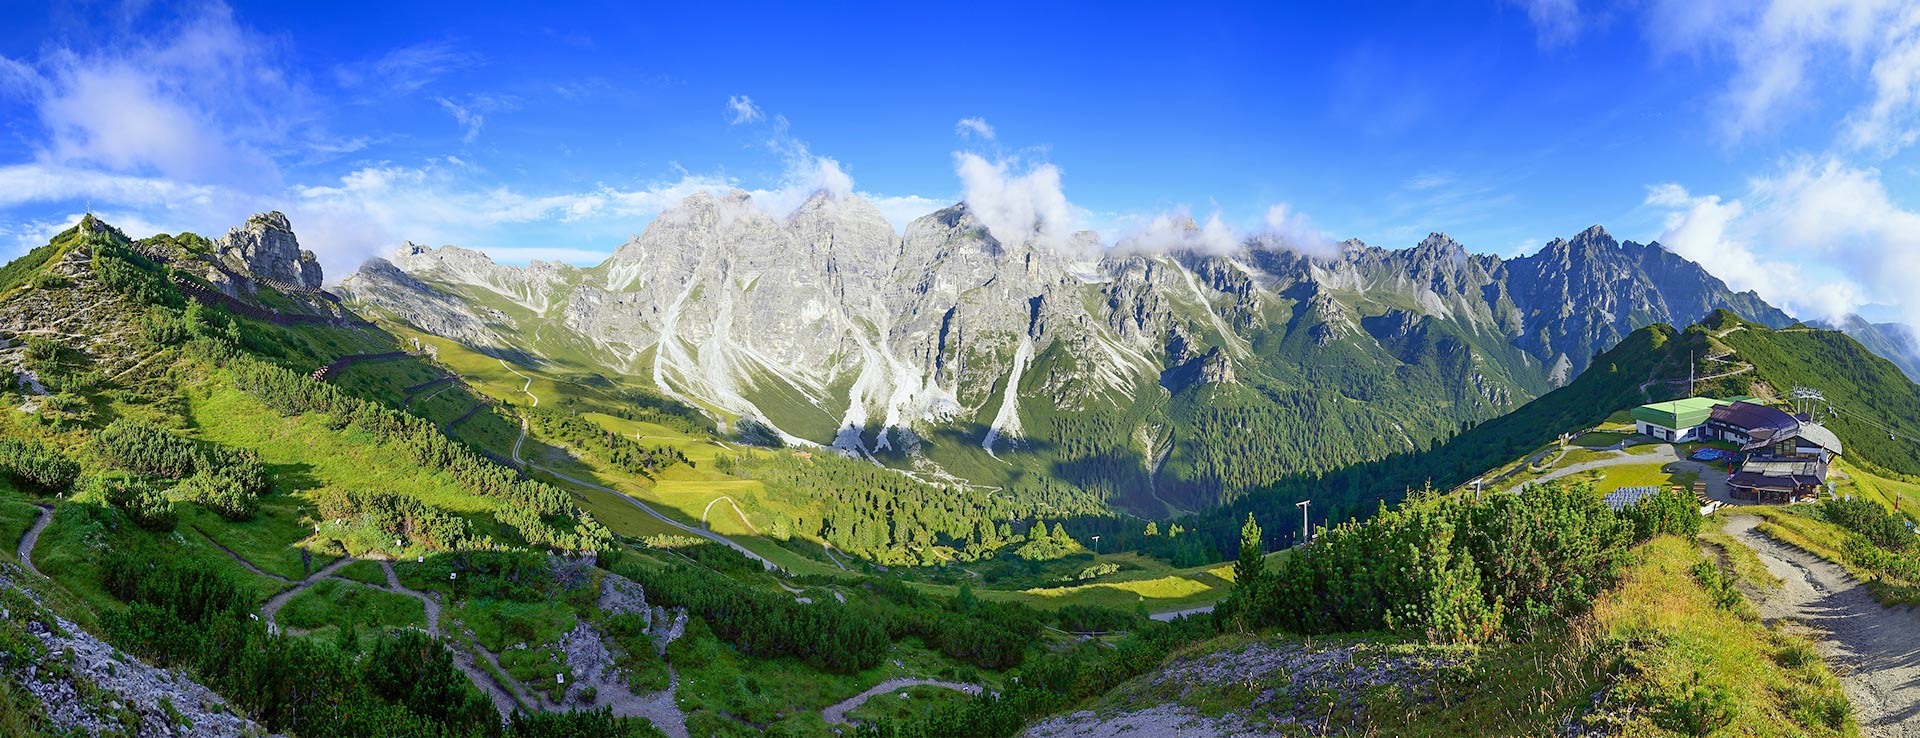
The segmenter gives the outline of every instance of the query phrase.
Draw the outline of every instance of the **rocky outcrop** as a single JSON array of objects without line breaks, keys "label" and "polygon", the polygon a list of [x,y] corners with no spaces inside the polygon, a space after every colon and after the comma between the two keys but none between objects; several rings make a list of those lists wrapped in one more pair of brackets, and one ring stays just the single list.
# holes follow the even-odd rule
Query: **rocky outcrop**
[{"label": "rocky outcrop", "polygon": [[29,713],[39,711],[53,731],[63,735],[117,735],[127,732],[144,736],[170,736],[216,738],[265,735],[263,728],[242,716],[218,694],[186,677],[144,663],[47,610],[32,591],[15,583],[26,574],[10,563],[0,565],[0,630],[13,638],[11,648],[17,655],[24,649],[27,659],[0,659],[0,667],[19,689],[13,699],[28,699]]},{"label": "rocky outcrop", "polygon": [[275,281],[298,289],[319,290],[323,282],[322,270],[313,252],[302,250],[285,215],[277,211],[252,216],[248,221],[213,242],[213,257],[228,269],[255,279]]}]

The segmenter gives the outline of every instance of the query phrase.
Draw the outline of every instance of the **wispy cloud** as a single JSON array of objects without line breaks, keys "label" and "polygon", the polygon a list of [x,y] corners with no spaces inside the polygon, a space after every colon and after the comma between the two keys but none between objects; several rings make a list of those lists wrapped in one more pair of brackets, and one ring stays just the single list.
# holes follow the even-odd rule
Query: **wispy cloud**
[{"label": "wispy cloud", "polygon": [[980,117],[967,117],[958,121],[956,125],[956,134],[963,136],[973,136],[987,140],[995,139],[995,132],[992,126]]},{"label": "wispy cloud", "polygon": [[1916,86],[1920,86],[1920,6],[1894,0],[1835,2],[1803,0],[1655,0],[1644,7],[1644,32],[1655,49],[1667,56],[1709,56],[1731,60],[1734,72],[1713,109],[1723,111],[1718,123],[1728,143],[1739,143],[1757,134],[1771,132],[1833,97],[1836,89],[1815,89],[1821,81],[1850,82],[1849,71],[1872,68],[1866,102],[1851,113],[1841,141],[1850,147],[1888,155],[1913,143]]},{"label": "wispy cloud", "polygon": [[409,93],[416,92],[449,75],[479,66],[484,60],[479,54],[462,48],[450,39],[419,43],[394,49],[373,60],[359,64],[338,66],[334,70],[336,81],[344,88],[375,88],[394,93]]},{"label": "wispy cloud", "polygon": [[1582,30],[1584,19],[1577,0],[1505,0],[1508,4],[1522,8],[1535,28],[1539,45],[1545,49],[1570,43],[1578,37]]},{"label": "wispy cloud", "polygon": [[496,111],[512,110],[518,107],[518,101],[509,97],[500,97],[485,95],[469,96],[465,103],[457,103],[446,97],[436,97],[438,104],[450,114],[464,131],[462,139],[463,143],[473,143],[478,137],[485,122],[487,114]]},{"label": "wispy cloud", "polygon": [[1450,172],[1423,172],[1410,177],[1402,183],[1406,189],[1416,191],[1427,191],[1447,187],[1455,183],[1456,179]]},{"label": "wispy cloud", "polygon": [[750,97],[744,95],[730,96],[727,102],[731,125],[739,125],[761,121],[764,117],[763,113],[753,102]]}]

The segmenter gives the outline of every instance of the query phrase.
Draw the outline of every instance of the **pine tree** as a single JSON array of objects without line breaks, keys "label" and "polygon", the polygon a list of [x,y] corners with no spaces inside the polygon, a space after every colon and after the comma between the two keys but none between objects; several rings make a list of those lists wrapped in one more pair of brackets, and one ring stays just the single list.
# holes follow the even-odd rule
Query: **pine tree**
[{"label": "pine tree", "polygon": [[1157,522],[1149,521],[1145,527],[1144,536],[1151,537],[1157,536],[1159,532]]},{"label": "pine tree", "polygon": [[1236,587],[1242,591],[1248,591],[1264,571],[1264,548],[1261,529],[1254,520],[1253,514],[1249,512],[1246,524],[1242,527],[1239,557],[1235,565]]}]

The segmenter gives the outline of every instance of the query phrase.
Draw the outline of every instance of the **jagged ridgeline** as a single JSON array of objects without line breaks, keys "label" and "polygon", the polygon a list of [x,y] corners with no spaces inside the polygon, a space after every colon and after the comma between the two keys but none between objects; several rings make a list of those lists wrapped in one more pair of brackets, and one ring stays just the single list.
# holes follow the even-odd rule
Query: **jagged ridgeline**
[{"label": "jagged ridgeline", "polygon": [[1388,250],[1351,241],[1311,255],[1267,239],[1231,251],[1106,249],[1088,232],[1061,246],[995,240],[963,203],[915,220],[898,236],[876,208],[857,197],[815,196],[790,214],[767,214],[745,194],[695,195],[665,213],[603,263],[588,269],[543,262],[509,268],[462,248],[408,246],[367,264],[341,284],[342,295],[366,312],[491,353],[512,352],[561,371],[622,376],[709,416],[728,434],[827,445],[920,473],[1054,499],[1074,492],[1154,517],[1208,508],[1277,481],[1421,450],[1565,384],[1634,330],[1659,321],[1683,325],[1725,307],[1771,327],[1793,322],[1751,293],[1735,293],[1698,266],[1656,245],[1617,241],[1597,227],[1516,260],[1476,254],[1439,233],[1408,249]]}]

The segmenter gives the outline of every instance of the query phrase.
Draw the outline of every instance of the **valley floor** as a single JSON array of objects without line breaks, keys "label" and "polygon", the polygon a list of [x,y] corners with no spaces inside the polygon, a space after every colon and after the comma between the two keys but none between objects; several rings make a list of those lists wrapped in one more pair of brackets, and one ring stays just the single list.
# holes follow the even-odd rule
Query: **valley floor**
[{"label": "valley floor", "polygon": [[1812,630],[1808,637],[1818,638],[1822,655],[1833,667],[1854,707],[1863,735],[1873,738],[1920,738],[1920,613],[1912,606],[1883,607],[1861,584],[1840,567],[1814,555],[1776,541],[1756,530],[1763,520],[1750,514],[1730,517],[1723,530],[1758,554],[1768,571],[1784,583],[1778,590],[1761,593],[1755,600],[1766,622],[1791,621],[1793,629]]}]

